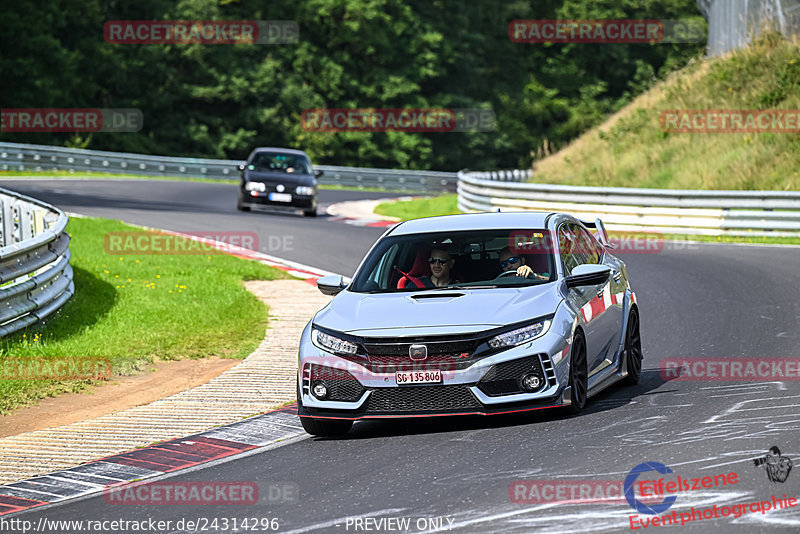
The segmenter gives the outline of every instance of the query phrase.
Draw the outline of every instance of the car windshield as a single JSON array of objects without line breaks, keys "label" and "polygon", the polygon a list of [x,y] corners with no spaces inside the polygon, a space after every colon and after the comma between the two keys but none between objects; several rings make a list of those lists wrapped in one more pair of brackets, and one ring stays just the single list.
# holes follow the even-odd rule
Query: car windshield
[{"label": "car windshield", "polygon": [[249,163],[250,170],[265,170],[273,172],[278,172],[302,174],[311,174],[307,159],[301,155],[269,152],[258,152],[253,157]]},{"label": "car windshield", "polygon": [[[541,229],[508,229],[452,232],[390,236],[381,240],[368,256],[348,289],[355,292],[381,293],[403,291],[420,291],[447,288],[479,288],[517,287],[548,283],[555,279],[554,264],[549,231]],[[523,276],[517,271],[524,266],[530,267],[530,272]]]}]

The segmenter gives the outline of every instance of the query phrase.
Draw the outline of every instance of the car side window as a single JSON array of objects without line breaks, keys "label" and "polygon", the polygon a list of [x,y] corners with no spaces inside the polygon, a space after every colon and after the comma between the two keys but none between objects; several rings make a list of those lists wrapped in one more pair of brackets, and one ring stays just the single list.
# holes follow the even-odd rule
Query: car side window
[{"label": "car side window", "polygon": [[582,263],[589,264],[598,264],[602,261],[603,253],[599,244],[593,236],[583,227],[576,225],[571,225],[578,237],[579,244],[583,259]]},{"label": "car side window", "polygon": [[559,248],[561,252],[561,257],[565,275],[570,275],[573,269],[579,265],[586,264],[600,264],[604,253],[602,249],[590,233],[580,226],[575,224],[566,224],[561,226],[558,232]]},{"label": "car side window", "polygon": [[572,230],[571,225],[562,225],[558,231],[558,241],[562,264],[565,275],[570,275],[572,271],[581,261],[578,254],[579,250],[577,241],[577,237]]}]

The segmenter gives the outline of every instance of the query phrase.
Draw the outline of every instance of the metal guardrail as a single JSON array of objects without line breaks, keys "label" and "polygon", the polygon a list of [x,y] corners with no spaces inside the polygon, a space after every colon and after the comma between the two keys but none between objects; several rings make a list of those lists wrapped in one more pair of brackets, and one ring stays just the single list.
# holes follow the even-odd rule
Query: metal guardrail
[{"label": "metal guardrail", "polygon": [[70,264],[69,235],[64,231],[68,218],[61,210],[40,201],[0,188],[0,337],[34,324],[55,312],[74,294],[73,272]]},{"label": "metal guardrail", "polygon": [[[458,191],[458,206],[463,211],[493,211],[498,209],[564,211],[586,219],[602,218],[610,229],[622,231],[648,231],[700,235],[800,236],[800,192],[756,191],[710,191],[580,187],[524,183],[531,176],[530,170],[449,173],[428,171],[412,171],[331,166],[316,166],[325,172],[320,183],[430,193]],[[240,161],[155,156],[13,143],[0,143],[0,170],[36,171],[51,170],[138,174],[156,176],[203,177],[237,180]],[[3,318],[0,314],[0,336]]]},{"label": "metal guardrail", "polygon": [[[25,171],[37,171],[60,170],[78,173],[89,172],[174,177],[192,177],[239,180],[238,165],[245,161],[152,156],[136,154],[3,142],[0,146],[0,170]],[[380,169],[317,165],[324,173],[320,180],[321,184],[429,193],[456,192],[457,173],[428,171]]]},{"label": "metal guardrail", "polygon": [[[460,172],[458,186],[458,206],[461,211],[529,210],[567,212],[583,219],[593,220],[600,216],[610,230],[698,235],[718,235],[800,237],[800,191],[713,191],[586,187],[524,183],[495,178],[489,173],[468,173]],[[527,176],[527,171],[520,171],[517,176]]]}]

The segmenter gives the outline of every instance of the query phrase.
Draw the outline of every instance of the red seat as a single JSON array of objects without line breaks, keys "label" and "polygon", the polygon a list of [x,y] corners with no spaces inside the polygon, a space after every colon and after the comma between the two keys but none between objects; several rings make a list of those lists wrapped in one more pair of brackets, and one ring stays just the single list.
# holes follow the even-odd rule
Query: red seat
[{"label": "red seat", "polygon": [[[417,251],[416,257],[412,267],[407,274],[412,277],[416,278],[424,276],[430,276],[430,265],[428,261],[430,254],[430,249],[422,248]],[[398,281],[397,285],[397,289],[405,289],[407,284],[416,285],[413,280],[406,276],[402,276]]]}]

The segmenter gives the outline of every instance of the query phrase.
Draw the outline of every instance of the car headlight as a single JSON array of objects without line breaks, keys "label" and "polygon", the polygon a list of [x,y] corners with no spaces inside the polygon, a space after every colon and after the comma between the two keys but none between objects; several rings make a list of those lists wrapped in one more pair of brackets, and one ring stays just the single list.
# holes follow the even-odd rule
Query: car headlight
[{"label": "car headlight", "polygon": [[296,195],[310,196],[314,195],[315,189],[314,191],[314,187],[310,186],[297,186],[296,191]]},{"label": "car headlight", "polygon": [[355,354],[357,350],[357,345],[351,342],[343,340],[315,329],[312,329],[311,335],[312,343],[319,348],[333,353],[350,354]]},{"label": "car headlight", "polygon": [[516,346],[539,337],[546,333],[551,323],[551,320],[543,320],[527,326],[503,333],[493,337],[488,341],[488,345],[493,349],[505,347],[511,347]]},{"label": "car headlight", "polygon": [[267,189],[266,188],[265,184],[261,182],[247,182],[244,188],[248,191],[258,191],[263,192]]}]

